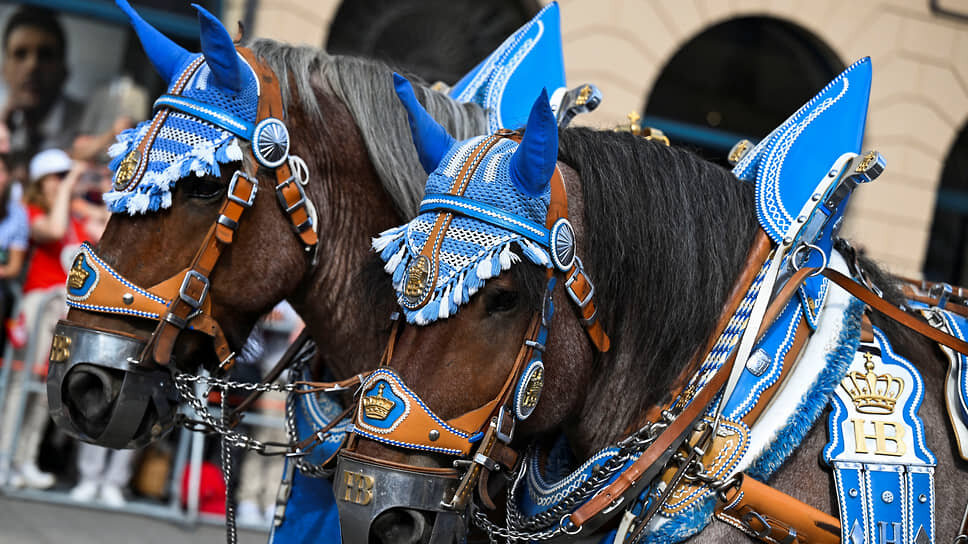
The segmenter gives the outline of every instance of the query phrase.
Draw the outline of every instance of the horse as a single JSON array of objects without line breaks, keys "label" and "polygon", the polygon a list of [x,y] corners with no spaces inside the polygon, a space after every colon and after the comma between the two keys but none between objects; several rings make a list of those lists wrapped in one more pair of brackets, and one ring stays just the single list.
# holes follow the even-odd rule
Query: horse
[{"label": "horse", "polygon": [[[352,440],[340,453],[335,488],[346,542],[387,533],[417,534],[417,541],[461,541],[471,523],[494,539],[611,541],[622,542],[644,511],[660,509],[669,497],[679,499],[676,483],[703,481],[712,488],[707,506],[665,514],[664,522],[632,537],[667,542],[693,537],[696,542],[736,541],[738,526],[748,534],[796,542],[797,531],[776,534],[759,512],[708,527],[716,492],[736,503],[735,480],[708,476],[704,447],[734,432],[712,418],[698,428],[709,434],[674,453],[689,428],[672,438],[672,447],[644,481],[662,476],[664,484],[627,494],[605,494],[634,463],[634,457],[676,426],[673,410],[688,410],[696,396],[675,407],[677,395],[699,395],[689,380],[732,315],[750,310],[736,298],[767,275],[768,251],[787,242],[769,240],[758,221],[757,189],[734,174],[686,151],[624,133],[575,128],[555,133],[539,97],[523,134],[507,133],[457,142],[423,113],[404,81],[396,85],[415,127],[414,141],[422,154],[433,157],[419,217],[374,239],[373,247],[387,263],[402,313],[378,368],[361,387]],[[943,540],[958,534],[968,482],[968,465],[959,457],[947,426],[943,397],[945,366],[937,344],[874,312],[868,319],[923,376],[923,441],[937,455],[936,534]],[[794,430],[776,440],[777,454],[748,469],[794,501],[784,503],[836,514],[839,502],[817,466],[826,441],[820,411],[847,370],[843,365],[827,381],[823,399],[800,411],[796,402],[812,398],[801,386],[791,405]],[[843,243],[845,259],[864,280],[895,304],[906,303],[901,283],[871,261],[851,253]],[[522,519],[541,519],[548,505],[525,512],[517,502],[531,482],[564,507],[530,528]],[[844,295],[845,318],[838,334],[852,341],[845,365],[860,342],[863,304]],[[598,512],[626,512],[626,517],[601,527],[575,516],[595,500]],[[842,538],[837,519],[819,515],[810,528],[831,543]],[[795,122],[832,102],[821,95],[790,119]],[[844,149],[833,146],[820,161],[825,169]],[[496,483],[507,485],[507,502],[491,498]],[[419,486],[425,492],[413,498],[395,491]],[[838,80],[823,92],[847,91],[846,81]],[[862,77],[851,80],[852,89],[864,89]],[[761,160],[759,147],[746,156]],[[837,215],[824,232],[833,233]],[[850,526],[843,534],[858,536]]]},{"label": "horse", "polygon": [[[125,2],[121,2],[154,65],[172,86],[192,75],[195,87],[211,91],[259,63],[265,71],[243,83],[268,89],[274,75],[281,98],[275,116],[284,120],[292,139],[287,157],[305,157],[301,174],[293,165],[294,194],[309,203],[300,222],[309,221],[319,240],[310,247],[303,240],[309,230],[292,222],[292,201],[279,210],[273,188],[281,183],[274,170],[246,155],[222,162],[190,155],[191,139],[167,144],[182,151],[187,164],[159,189],[122,189],[135,166],[127,162],[152,119],[119,137],[115,191],[106,196],[114,211],[97,246],[86,248],[74,263],[69,290],[70,310],[54,344],[49,386],[53,416],[61,426],[84,440],[113,447],[134,447],[163,436],[175,423],[172,413],[181,402],[164,370],[138,382],[137,371],[152,366],[193,374],[204,368],[216,374],[229,352],[239,351],[257,319],[282,300],[288,300],[299,314],[317,348],[313,375],[344,379],[361,373],[380,355],[381,339],[389,334],[393,298],[390,290],[360,291],[368,276],[382,273],[364,246],[370,233],[388,228],[416,212],[422,168],[410,143],[407,117],[393,95],[389,69],[382,63],[259,39],[239,49],[218,21],[199,7],[203,48],[202,55],[189,54],[142,20]],[[228,347],[216,357],[213,351],[213,336],[190,324],[178,334],[170,357],[153,362],[143,347],[160,320],[131,310],[152,293],[138,286],[154,286],[183,272],[191,263],[236,185],[233,172],[248,173],[263,190],[251,192],[245,217],[239,221],[231,244],[226,244],[205,288],[205,311],[216,323]],[[486,131],[485,113],[475,104],[462,104],[418,84],[418,94],[449,129],[468,136]],[[102,283],[114,280],[127,298],[107,304],[94,304],[95,276]],[[158,105],[155,115],[173,115],[175,105]]]}]

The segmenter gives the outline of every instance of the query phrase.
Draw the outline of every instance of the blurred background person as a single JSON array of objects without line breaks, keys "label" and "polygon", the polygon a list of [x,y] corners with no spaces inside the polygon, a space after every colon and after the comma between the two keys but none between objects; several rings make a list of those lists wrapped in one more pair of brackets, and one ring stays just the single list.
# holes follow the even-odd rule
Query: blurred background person
[{"label": "blurred background person", "polygon": [[[37,346],[35,361],[24,360],[24,372],[46,373],[47,357],[55,323],[65,312],[64,287],[68,273],[62,263],[68,262],[82,239],[82,225],[70,215],[70,203],[75,185],[83,171],[83,165],[74,162],[63,150],[49,149],[35,155],[29,165],[30,182],[24,192],[32,252],[23,287],[22,315],[30,333],[34,333],[33,324],[40,323],[38,336],[29,338],[28,343]],[[40,392],[28,397],[16,450],[13,455],[10,482],[15,487],[25,486],[42,489],[51,487],[55,482],[54,476],[39,469],[36,464],[37,454],[48,419],[46,393]],[[13,438],[17,410],[6,410],[3,428],[3,451]],[[19,402],[19,396],[27,393],[15,385],[20,380],[11,380],[11,386],[7,396],[11,402]]]},{"label": "blurred background person", "polygon": [[[79,103],[66,96],[63,91],[68,75],[66,63],[66,40],[63,28],[52,11],[24,5],[9,17],[3,31],[2,76],[7,89],[7,102],[0,109],[0,120],[7,130],[8,145],[15,170],[22,169],[38,151],[49,148],[69,149],[77,135],[76,131],[83,109]],[[20,179],[26,179],[22,170],[15,175]]]},{"label": "blurred background person", "polygon": [[0,154],[0,354],[5,353],[7,322],[21,293],[20,279],[22,275],[29,242],[29,229],[26,212],[21,203],[22,190],[19,184],[14,181],[8,168],[6,155]]}]

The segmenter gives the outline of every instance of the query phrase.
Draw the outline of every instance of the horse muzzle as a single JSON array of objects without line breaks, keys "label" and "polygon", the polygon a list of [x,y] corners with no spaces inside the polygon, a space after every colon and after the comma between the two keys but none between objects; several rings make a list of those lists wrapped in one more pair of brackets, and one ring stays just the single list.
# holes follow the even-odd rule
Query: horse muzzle
[{"label": "horse muzzle", "polygon": [[462,540],[464,533],[465,522],[460,514],[441,505],[445,498],[453,496],[459,483],[459,473],[454,469],[428,468],[392,464],[347,451],[340,451],[334,481],[334,492],[337,502],[342,540],[346,543],[371,542],[408,544],[415,543],[452,544]]},{"label": "horse muzzle", "polygon": [[50,414],[56,424],[73,437],[98,445],[114,448],[138,448],[160,437],[173,427],[178,397],[172,377],[164,368],[146,368],[138,360],[147,342],[132,336],[78,326],[62,319],[55,327],[47,379],[47,386]]}]

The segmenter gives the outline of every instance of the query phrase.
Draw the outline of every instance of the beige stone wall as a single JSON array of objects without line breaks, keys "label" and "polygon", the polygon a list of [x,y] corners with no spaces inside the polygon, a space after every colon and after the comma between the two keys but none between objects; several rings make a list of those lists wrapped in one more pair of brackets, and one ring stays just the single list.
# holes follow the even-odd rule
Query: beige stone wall
[{"label": "beige stone wall", "polygon": [[300,45],[310,45],[318,47],[324,43],[330,22],[340,4],[340,0],[259,0],[255,21],[254,35]]},{"label": "beige stone wall", "polygon": [[[630,111],[640,111],[662,67],[682,45],[710,26],[737,16],[762,15],[775,17],[800,25],[828,44],[846,64],[866,55],[873,57],[874,79],[865,147],[878,149],[888,158],[888,172],[874,184],[858,190],[844,232],[897,273],[918,276],[926,247],[936,190],[945,157],[955,137],[968,118],[968,24],[931,14],[927,0],[561,0],[564,46],[568,80],[572,85],[585,81],[596,82],[606,97],[599,111],[578,121],[603,127],[615,126]],[[255,32],[259,35],[297,43],[322,44],[339,0],[260,0]],[[943,0],[942,5],[968,13],[968,0]]]},{"label": "beige stone wall", "polygon": [[927,0],[812,0],[808,1],[744,0],[562,0],[562,10],[565,56],[569,82],[593,81],[601,88],[605,97],[601,110],[581,121],[605,127],[622,120],[627,112],[641,109],[662,67],[682,45],[710,26],[737,16],[763,15],[776,17],[802,26],[828,44],[846,64],[863,56],[872,56],[874,76],[865,147],[878,149],[888,158],[888,172],[874,184],[858,189],[844,232],[897,273],[919,275],[934,207],[935,192],[946,155],[955,137],[968,118],[968,24],[930,14]]}]

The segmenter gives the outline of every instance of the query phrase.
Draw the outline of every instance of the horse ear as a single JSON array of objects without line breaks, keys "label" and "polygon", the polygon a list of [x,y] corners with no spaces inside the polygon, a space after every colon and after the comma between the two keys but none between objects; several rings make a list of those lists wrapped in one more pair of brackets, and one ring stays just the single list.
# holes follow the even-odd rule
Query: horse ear
[{"label": "horse ear", "polygon": [[216,80],[220,86],[236,92],[241,89],[241,67],[234,43],[227,30],[216,17],[199,5],[192,4],[198,13],[201,30],[200,40],[203,54],[207,64]]},{"label": "horse ear", "polygon": [[161,77],[169,84],[177,76],[179,71],[190,58],[192,54],[168,38],[144,20],[130,5],[127,0],[116,0],[116,5],[126,14],[140,41],[144,50]]},{"label": "horse ear", "polygon": [[422,166],[428,174],[432,173],[440,163],[446,153],[455,142],[454,138],[448,134],[445,128],[435,121],[417,100],[410,82],[395,72],[393,76],[395,91],[407,112],[412,137]]},{"label": "horse ear", "polygon": [[519,189],[529,195],[540,196],[548,186],[557,163],[558,149],[558,136],[556,119],[550,107],[547,91],[544,88],[532,107],[524,135],[511,160],[510,167],[511,179]]}]

